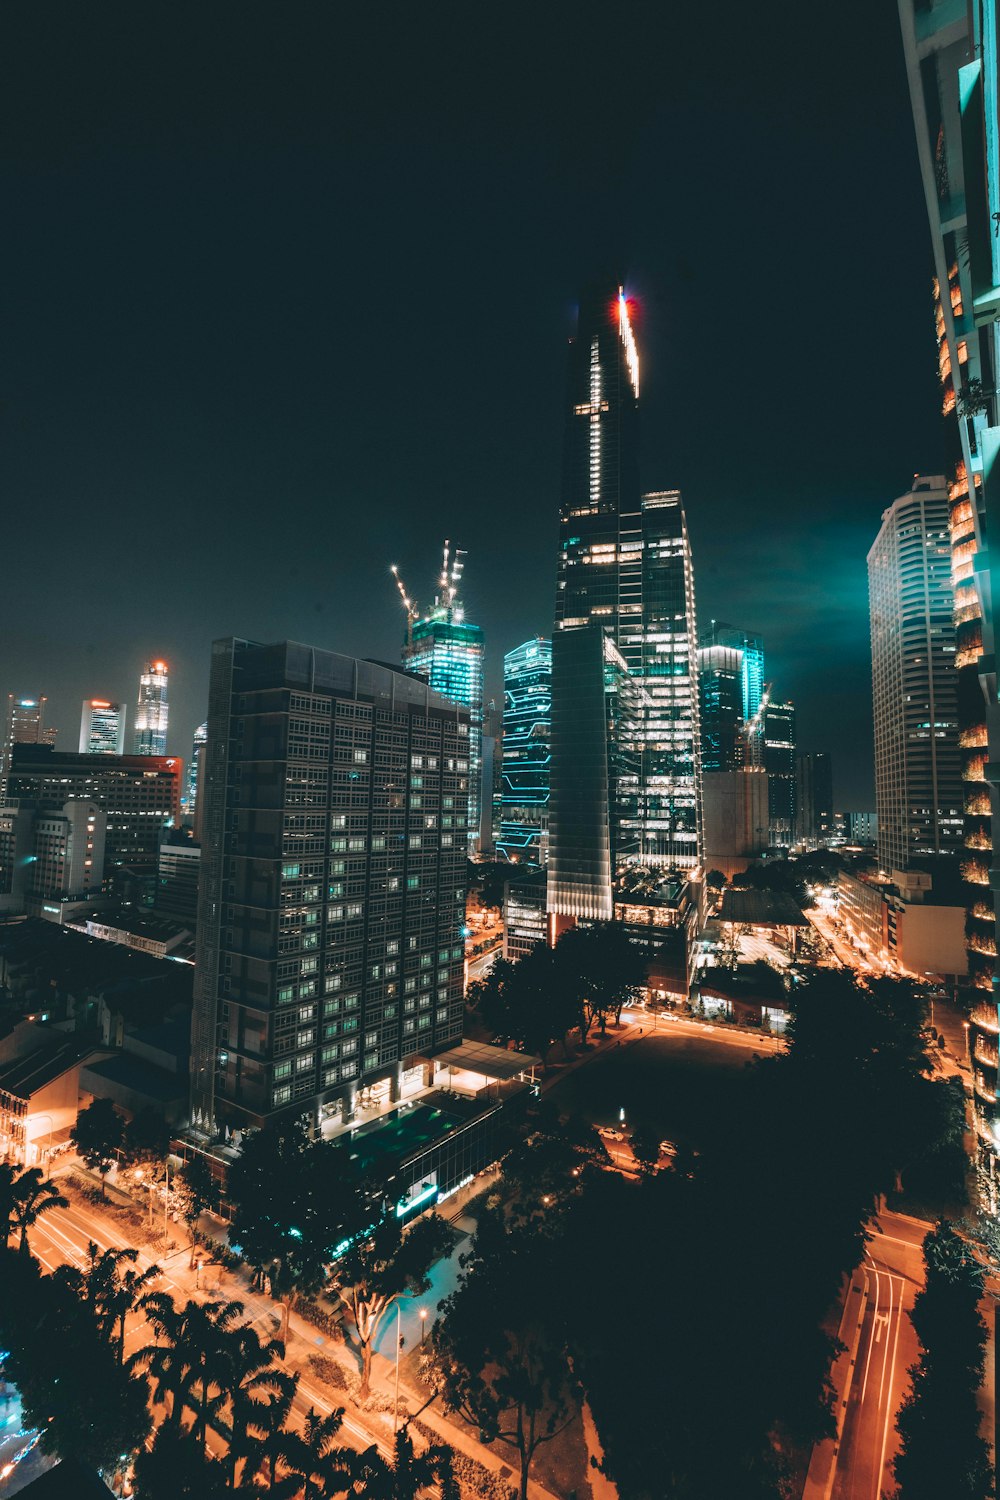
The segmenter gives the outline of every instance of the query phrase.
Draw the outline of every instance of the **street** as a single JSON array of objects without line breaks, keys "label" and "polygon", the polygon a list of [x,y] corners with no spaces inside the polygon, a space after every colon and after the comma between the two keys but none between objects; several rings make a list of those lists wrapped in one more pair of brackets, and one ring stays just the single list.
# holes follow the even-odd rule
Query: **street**
[{"label": "street", "polygon": [[891,1464],[899,1445],[894,1422],[909,1383],[908,1370],[919,1355],[919,1344],[909,1316],[915,1297],[923,1283],[922,1240],[930,1225],[887,1211],[879,1216],[863,1261],[855,1275],[839,1334],[849,1353],[836,1362],[833,1373],[839,1428],[839,1440],[826,1440],[815,1448],[802,1500],[879,1500],[896,1489]]}]

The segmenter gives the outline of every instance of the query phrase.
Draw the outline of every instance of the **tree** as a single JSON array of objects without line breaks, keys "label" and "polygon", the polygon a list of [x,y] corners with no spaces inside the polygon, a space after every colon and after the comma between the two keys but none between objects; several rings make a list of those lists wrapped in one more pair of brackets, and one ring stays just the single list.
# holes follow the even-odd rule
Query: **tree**
[{"label": "tree", "polygon": [[515,1043],[519,1048],[540,1055],[544,1064],[550,1047],[557,1041],[564,1040],[567,1032],[577,1022],[578,1006],[574,995],[567,992],[562,971],[557,968],[551,950],[540,942],[530,953],[517,962],[498,959],[485,979],[470,985],[467,1000],[478,1013],[488,1029]]},{"label": "tree", "polygon": [[985,1500],[994,1493],[988,1445],[980,1435],[980,1416],[976,1400],[983,1379],[987,1333],[979,1308],[983,1287],[983,1270],[969,1248],[948,1223],[941,1221],[924,1239],[925,1286],[916,1297],[912,1317],[923,1351],[910,1372],[912,1387],[899,1412],[896,1424],[903,1444],[893,1463],[899,1500],[936,1500],[945,1494],[957,1500]]},{"label": "tree", "polygon": [[190,1268],[194,1267],[197,1236],[196,1227],[202,1213],[217,1202],[218,1190],[210,1169],[204,1156],[197,1154],[184,1163],[179,1172],[182,1195],[182,1212],[185,1224],[192,1238]]},{"label": "tree", "polygon": [[309,1140],[304,1127],[296,1121],[280,1129],[254,1132],[245,1142],[240,1156],[228,1173],[227,1192],[236,1206],[232,1235],[251,1264],[270,1276],[273,1292],[284,1302],[282,1340],[286,1342],[289,1313],[300,1294],[315,1294],[324,1284],[334,1247],[365,1229],[377,1212],[367,1185],[361,1181],[348,1153],[341,1145]]},{"label": "tree", "polygon": [[162,1115],[151,1107],[147,1106],[137,1112],[125,1128],[124,1150],[131,1161],[161,1160],[166,1156],[170,1142],[170,1131]]},{"label": "tree", "polygon": [[353,1482],[351,1456],[334,1444],[343,1420],[343,1408],[339,1408],[323,1417],[311,1407],[306,1415],[303,1433],[289,1433],[288,1449],[285,1464],[290,1476],[298,1481],[303,1500],[324,1500],[336,1494],[347,1493]]},{"label": "tree", "polygon": [[362,1452],[352,1465],[355,1487],[362,1486],[361,1492],[367,1500],[416,1500],[422,1490],[436,1484],[442,1500],[460,1500],[460,1492],[453,1473],[451,1449],[445,1445],[432,1445],[419,1455],[415,1453],[412,1441],[405,1427],[395,1435],[393,1460],[389,1461],[382,1457],[376,1444]]},{"label": "tree", "polygon": [[291,1449],[291,1435],[286,1427],[299,1377],[296,1373],[286,1377],[281,1385],[267,1388],[261,1400],[259,1394],[254,1400],[253,1409],[246,1422],[246,1435],[241,1441],[237,1436],[237,1422],[235,1410],[233,1424],[234,1442],[244,1458],[244,1480],[264,1473],[268,1491],[275,1495],[277,1488],[277,1472],[279,1464],[288,1460]]},{"label": "tree", "polygon": [[662,1132],[654,1121],[640,1117],[633,1121],[630,1131],[630,1143],[634,1156],[644,1171],[653,1171],[659,1164]]},{"label": "tree", "polygon": [[137,1500],[221,1500],[233,1494],[224,1462],[207,1458],[203,1447],[189,1430],[175,1428],[165,1423],[157,1430],[151,1449],[138,1452],[134,1466],[134,1493]]},{"label": "tree", "polygon": [[282,1422],[288,1415],[300,1377],[275,1368],[275,1362],[284,1358],[284,1346],[277,1340],[262,1341],[251,1325],[241,1325],[225,1340],[223,1365],[218,1381],[228,1399],[230,1416],[228,1461],[231,1484],[235,1486],[239,1463],[244,1459],[253,1474],[250,1456],[257,1452],[257,1441],[271,1433],[275,1414],[282,1413]]},{"label": "tree", "polygon": [[117,1153],[122,1147],[124,1136],[124,1126],[110,1099],[95,1099],[88,1107],[80,1112],[70,1134],[77,1150],[88,1166],[100,1175],[102,1197],[106,1195],[106,1177],[115,1163]]},{"label": "tree", "polygon": [[363,1401],[369,1394],[373,1348],[382,1322],[402,1295],[421,1295],[430,1285],[429,1272],[434,1263],[451,1248],[452,1238],[447,1225],[438,1215],[426,1215],[404,1231],[397,1214],[389,1213],[371,1230],[357,1238],[331,1268],[331,1278],[349,1310],[356,1329],[362,1360],[360,1395]]},{"label": "tree", "polygon": [[539,1447],[559,1435],[577,1414],[578,1386],[568,1360],[560,1309],[562,1300],[559,1290],[561,1256],[553,1253],[553,1240],[530,1229],[508,1229],[499,1213],[482,1215],[472,1251],[456,1291],[445,1302],[433,1333],[433,1359],[446,1406],[479,1428],[484,1443],[500,1439],[514,1444],[520,1464],[520,1500],[525,1500],[531,1463]]},{"label": "tree", "polygon": [[109,1469],[123,1453],[131,1453],[145,1440],[151,1426],[148,1408],[148,1384],[122,1369],[86,1309],[68,1286],[53,1276],[43,1276],[34,1257],[0,1251],[0,1347],[5,1348],[4,1374],[19,1387],[25,1427],[40,1428],[42,1450],[100,1469]]},{"label": "tree", "polygon": [[609,1014],[618,1025],[624,1005],[635,999],[646,978],[646,960],[641,950],[629,940],[624,924],[612,921],[597,923],[588,928],[571,928],[561,936],[554,951],[556,968],[565,975],[565,982],[581,1006],[580,1027],[582,1042],[595,1021],[605,1031]]},{"label": "tree", "polygon": [[29,1254],[28,1231],[44,1213],[55,1209],[68,1207],[68,1202],[52,1182],[43,1180],[41,1169],[34,1167],[22,1171],[13,1181],[10,1196],[11,1207],[7,1221],[7,1234],[13,1231],[20,1234],[19,1249],[22,1254]]},{"label": "tree", "polygon": [[124,1360],[125,1323],[128,1313],[136,1309],[147,1295],[150,1283],[160,1275],[160,1267],[151,1264],[144,1272],[134,1268],[139,1255],[136,1248],[110,1248],[100,1252],[96,1243],[90,1241],[87,1248],[88,1261],[84,1269],[64,1263],[53,1273],[87,1308],[102,1341],[115,1350],[119,1366]]},{"label": "tree", "polygon": [[708,871],[705,877],[705,882],[708,887],[713,890],[718,891],[724,888],[728,883],[727,878],[724,873],[717,869],[713,869]]}]

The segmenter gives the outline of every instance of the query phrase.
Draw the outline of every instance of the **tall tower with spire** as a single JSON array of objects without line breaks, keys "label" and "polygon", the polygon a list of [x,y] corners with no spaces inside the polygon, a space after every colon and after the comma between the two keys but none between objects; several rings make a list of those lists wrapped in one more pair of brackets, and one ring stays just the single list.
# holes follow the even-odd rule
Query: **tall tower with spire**
[{"label": "tall tower with spire", "polygon": [[[403,595],[407,613],[407,632],[402,651],[403,666],[427,680],[434,692],[469,709],[468,756],[460,758],[455,767],[446,769],[455,782],[453,795],[443,792],[441,809],[427,809],[427,817],[439,816],[443,840],[449,836],[467,843],[470,853],[479,847],[482,806],[482,738],[484,687],[484,635],[480,626],[468,622],[458,593],[466,554],[446,541],[433,609],[421,616],[416,606]],[[412,776],[420,776],[421,767],[411,767]]]},{"label": "tall tower with spire", "polygon": [[138,755],[162,756],[166,754],[166,743],[168,720],[168,673],[166,664],[161,660],[147,662],[140,676],[139,694],[135,720],[133,752]]}]

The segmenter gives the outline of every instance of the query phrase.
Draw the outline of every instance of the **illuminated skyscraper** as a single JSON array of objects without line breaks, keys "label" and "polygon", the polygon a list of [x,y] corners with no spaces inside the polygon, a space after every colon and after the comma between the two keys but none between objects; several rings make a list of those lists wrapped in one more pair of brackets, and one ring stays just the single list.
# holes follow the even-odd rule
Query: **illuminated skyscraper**
[{"label": "illuminated skyscraper", "polygon": [[188,769],[187,801],[186,810],[187,816],[193,818],[196,812],[199,777],[201,773],[201,763],[203,759],[203,748],[207,741],[208,726],[207,722],[200,725],[194,732],[191,757]]},{"label": "illuminated skyscraper", "polygon": [[762,715],[763,763],[768,782],[769,841],[772,847],[789,847],[794,840],[796,808],[796,744],[795,711],[792,703],[775,701],[768,692]]},{"label": "illuminated skyscraper", "polygon": [[742,654],[732,647],[717,645],[701,646],[698,653],[702,774],[735,771],[744,765],[742,728],[743,724],[741,683],[742,675]]},{"label": "illuminated skyscraper", "polygon": [[509,860],[543,864],[547,861],[552,673],[552,643],[537,636],[504,656],[504,707],[503,724],[501,820],[497,851]]},{"label": "illuminated skyscraper", "polygon": [[[627,844],[640,862],[687,870],[699,865],[700,790],[696,633],[693,570],[680,492],[641,493],[638,457],[639,364],[628,299],[616,281],[590,286],[580,301],[577,335],[571,344],[555,619],[554,662],[560,635],[594,624],[606,631],[640,692],[627,719],[635,732],[629,753],[638,758],[637,788]],[[573,674],[554,671],[554,693],[569,687]],[[553,751],[553,788],[560,771]],[[560,717],[569,712],[569,705],[560,705]]]},{"label": "illuminated skyscraper", "polygon": [[442,827],[459,829],[470,850],[478,847],[482,796],[482,750],[484,634],[480,627],[468,622],[458,596],[464,554],[445,545],[443,568],[433,609],[424,618],[410,618],[402,655],[403,665],[426,680],[434,692],[469,710],[468,763],[461,772],[468,777],[467,806],[442,809]]},{"label": "illuminated skyscraper", "polygon": [[133,750],[136,755],[165,755],[168,720],[168,674],[166,664],[160,660],[147,662],[141,675],[135,724]]},{"label": "illuminated skyscraper", "polygon": [[957,716],[958,678],[955,665],[955,631],[950,542],[948,488],[943,476],[917,476],[909,493],[896,500],[883,514],[881,529],[868,555],[879,861],[886,871],[910,869],[925,855],[959,852],[962,846],[962,785]]},{"label": "illuminated skyscraper", "polygon": [[3,745],[2,769],[4,781],[10,770],[12,752],[14,744],[36,744],[55,745],[56,730],[44,727],[44,721],[47,698],[19,698],[9,694]]},{"label": "illuminated skyscraper", "polygon": [[123,754],[124,746],[126,711],[124,704],[98,699],[85,699],[82,704],[81,725],[79,745],[79,753]]}]

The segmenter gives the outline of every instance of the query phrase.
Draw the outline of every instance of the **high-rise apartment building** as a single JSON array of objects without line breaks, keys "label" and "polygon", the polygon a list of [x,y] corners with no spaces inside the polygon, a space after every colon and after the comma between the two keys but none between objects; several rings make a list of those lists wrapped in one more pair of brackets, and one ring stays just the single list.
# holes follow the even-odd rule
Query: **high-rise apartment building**
[{"label": "high-rise apartment building", "polygon": [[503,716],[501,822],[496,844],[499,855],[512,861],[542,864],[547,862],[552,678],[552,643],[537,636],[504,655],[504,711]]},{"label": "high-rise apartment building", "polygon": [[962,871],[965,883],[968,975],[976,1125],[984,1164],[995,1184],[1000,1133],[996,1104],[998,1091],[996,891],[1000,873],[994,858],[992,811],[1000,778],[1000,710],[997,697],[996,645],[990,542],[1000,536],[1000,468],[1000,389],[997,321],[1000,316],[1000,250],[995,231],[1000,196],[997,21],[995,0],[965,7],[942,0],[899,0],[902,35],[934,261],[933,309],[947,449],[947,473],[955,617],[959,752],[965,797]]},{"label": "high-rise apartment building", "polygon": [[762,716],[763,767],[767,775],[769,838],[771,847],[787,848],[794,841],[796,809],[796,769],[795,710],[791,702],[778,702],[767,692],[763,705]]},{"label": "high-rise apartment building", "polygon": [[134,755],[165,756],[166,746],[168,722],[168,672],[166,664],[161,660],[146,663],[140,679],[133,743]]},{"label": "high-rise apartment building", "polygon": [[80,753],[122,755],[124,748],[126,710],[123,704],[102,699],[83,699],[79,745]]},{"label": "high-rise apartment building", "polygon": [[48,745],[15,745],[7,788],[9,801],[26,799],[44,810],[61,811],[68,799],[81,799],[95,803],[107,816],[104,857],[106,878],[123,866],[152,870],[156,868],[161,830],[179,817],[182,762],[173,758],[79,754],[58,751]]},{"label": "high-rise apartment building", "polygon": [[478,847],[482,800],[482,735],[484,684],[484,636],[481,627],[467,621],[458,594],[464,553],[450,550],[450,543],[445,543],[443,568],[433,609],[424,618],[408,618],[408,630],[402,653],[403,666],[425,679],[433,691],[468,710],[468,803],[466,811],[466,838],[470,851]]},{"label": "high-rise apartment building", "polygon": [[[638,431],[639,362],[628,300],[618,283],[604,282],[588,288],[581,299],[576,337],[570,347],[567,413],[555,619],[556,637],[596,626],[608,636],[639,692],[627,718],[634,736],[627,753],[637,762],[636,788],[627,843],[641,862],[684,870],[696,868],[699,862],[700,794],[697,663],[693,572],[682,501],[678,490],[642,494],[639,478]],[[568,723],[571,704],[555,705],[558,690],[584,690],[573,672],[557,672],[558,641],[553,639],[553,715]],[[596,699],[602,689],[599,679],[585,691]],[[553,748],[553,783],[562,774]],[[582,654],[600,664],[601,653],[582,649]]]},{"label": "high-rise apartment building", "polygon": [[795,834],[797,841],[812,847],[825,845],[834,833],[832,766],[831,755],[827,752],[798,752],[795,762],[796,787],[795,798],[796,817]]},{"label": "high-rise apartment building", "polygon": [[229,638],[213,646],[202,799],[203,841],[192,1045],[192,1107],[195,1124],[264,1125],[278,1116],[307,1114],[315,1124],[352,1114],[358,1088],[384,1085],[397,1098],[422,1057],[461,1037],[463,1009],[463,939],[470,727],[468,711],[407,672],[289,642],[266,646]]},{"label": "high-rise apartment building", "polygon": [[881,529],[868,555],[872,656],[876,794],[880,862],[886,871],[911,869],[923,856],[960,852],[963,840],[963,793],[959,746],[955,631],[949,527],[949,489],[943,476],[917,476],[909,493],[896,500],[883,514]]}]

